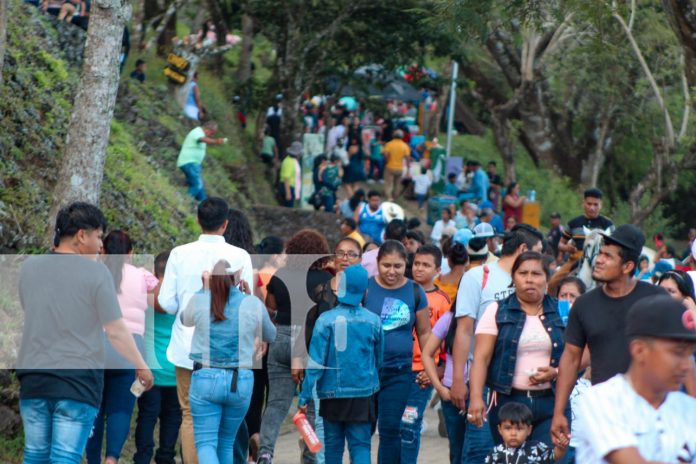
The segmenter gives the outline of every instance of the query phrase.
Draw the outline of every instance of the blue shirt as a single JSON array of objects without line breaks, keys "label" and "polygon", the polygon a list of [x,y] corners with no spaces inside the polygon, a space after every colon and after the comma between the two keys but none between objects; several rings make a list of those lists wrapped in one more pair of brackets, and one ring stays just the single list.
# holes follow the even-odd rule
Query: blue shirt
[{"label": "blue shirt", "polygon": [[359,229],[362,234],[367,236],[378,245],[382,243],[382,233],[385,227],[385,219],[381,205],[376,212],[371,211],[369,206],[366,202],[362,207],[359,214]]},{"label": "blue shirt", "polygon": [[256,297],[242,293],[237,287],[232,287],[224,311],[225,320],[216,321],[211,311],[211,294],[209,290],[201,291],[194,295],[185,310],[179,314],[184,326],[195,328],[191,346],[190,359],[211,367],[224,368],[231,368],[235,367],[252,369],[256,338],[260,337],[262,341],[271,342],[275,340],[276,330],[263,303]]},{"label": "blue shirt", "polygon": [[[416,284],[410,279],[401,287],[396,289],[386,289],[377,283],[376,277],[371,277],[368,282],[367,294],[364,306],[370,311],[380,316],[384,333],[384,354],[382,366],[386,368],[406,368],[411,369],[413,353],[413,329],[415,325],[417,311],[427,308],[427,297],[421,286]],[[419,296],[417,305],[415,299],[416,291]]]}]

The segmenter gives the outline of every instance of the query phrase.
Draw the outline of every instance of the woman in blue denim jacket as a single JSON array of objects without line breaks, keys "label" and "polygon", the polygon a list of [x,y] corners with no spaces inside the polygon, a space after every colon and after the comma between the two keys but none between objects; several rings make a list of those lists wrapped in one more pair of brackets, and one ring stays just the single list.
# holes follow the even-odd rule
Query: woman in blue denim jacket
[{"label": "woman in blue denim jacket", "polygon": [[503,300],[488,307],[477,326],[473,362],[470,376],[471,400],[467,418],[476,425],[481,426],[487,413],[482,392],[485,383],[493,392],[490,402],[488,417],[493,438],[497,445],[503,443],[498,429],[499,421],[496,413],[505,403],[516,402],[525,404],[533,411],[533,431],[530,439],[543,442],[552,447],[550,439],[550,426],[553,415],[555,382],[558,372],[558,363],[564,347],[563,335],[564,326],[557,310],[557,300],[547,295],[548,272],[540,253],[530,251],[522,253],[516,260],[511,271],[515,293]]},{"label": "woman in blue denim jacket", "polygon": [[[194,296],[180,316],[183,324],[188,327],[195,327],[190,356],[194,363],[189,396],[194,426],[195,443],[199,462],[207,464],[225,463],[232,464],[234,439],[248,409],[254,382],[252,369],[254,364],[256,348],[261,342],[271,342],[275,339],[276,331],[262,302],[257,298],[248,294],[249,290],[240,278],[241,270],[231,270],[227,261],[221,260],[214,267],[212,274],[204,273],[204,289]],[[244,286],[244,293],[238,286]]]},{"label": "woman in blue denim jacket", "polygon": [[315,382],[317,394],[320,399],[320,414],[324,420],[325,459],[327,464],[342,464],[346,439],[353,464],[370,464],[371,426],[376,419],[376,407],[374,395],[379,389],[379,369],[382,363],[383,343],[382,325],[379,317],[361,306],[368,282],[368,273],[361,265],[351,265],[338,275],[338,306],[321,314],[315,324],[309,351],[310,359],[303,383],[298,405],[300,410],[306,412],[306,406],[311,400]]}]

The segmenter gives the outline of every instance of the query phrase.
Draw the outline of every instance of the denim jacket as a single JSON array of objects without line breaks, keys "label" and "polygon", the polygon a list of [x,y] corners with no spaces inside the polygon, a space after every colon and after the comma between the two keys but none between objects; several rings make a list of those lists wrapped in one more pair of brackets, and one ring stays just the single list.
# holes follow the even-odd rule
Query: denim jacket
[{"label": "denim jacket", "polygon": [[379,378],[378,374],[383,358],[383,336],[381,320],[378,316],[362,307],[353,307],[340,304],[333,309],[321,314],[314,327],[309,352],[310,358],[299,400],[300,406],[308,403],[312,397],[312,392],[315,382],[317,387],[317,394],[320,399],[339,398],[356,398],[369,396],[379,390]]},{"label": "denim jacket", "polygon": [[[498,334],[495,344],[494,352],[488,370],[486,384],[492,389],[501,393],[507,394],[511,393],[513,376],[517,360],[518,343],[526,320],[526,316],[515,293],[498,303],[498,310],[496,316],[496,322],[498,329]],[[540,319],[551,340],[552,348],[550,366],[557,368],[564,348],[563,334],[565,328],[557,310],[557,299],[546,295],[543,301],[543,312]]]},{"label": "denim jacket", "polygon": [[210,367],[223,368],[239,368],[252,369],[256,338],[269,343],[275,340],[276,330],[263,303],[257,297],[244,294],[236,287],[232,287],[224,310],[225,320],[215,321],[211,309],[211,296],[209,290],[200,291],[192,297],[184,311],[180,315],[182,323],[188,327],[195,327],[191,347],[190,359]]}]

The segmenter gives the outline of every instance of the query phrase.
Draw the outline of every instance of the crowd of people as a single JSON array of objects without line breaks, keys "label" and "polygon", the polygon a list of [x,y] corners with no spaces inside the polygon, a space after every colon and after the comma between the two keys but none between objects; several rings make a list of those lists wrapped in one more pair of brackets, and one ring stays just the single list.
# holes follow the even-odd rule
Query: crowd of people
[{"label": "crowd of people", "polygon": [[[455,219],[445,213],[442,234],[427,241],[417,221],[384,217],[378,193],[369,192],[365,204],[351,198],[341,225],[342,239],[331,245],[319,231],[305,227],[286,241],[270,235],[254,245],[248,219],[221,199],[201,196],[197,216],[202,233],[198,240],[158,253],[150,270],[134,265],[134,244],[123,230],[107,230],[106,218],[96,206],[78,202],[58,212],[52,254],[29,257],[21,268],[19,292],[26,319],[17,369],[25,437],[24,463],[102,461],[115,464],[122,456],[137,398],[134,463],[174,463],[179,440],[184,463],[272,462],[280,429],[297,396],[297,407],[313,425],[324,447],[317,453],[303,446],[303,462],[342,463],[346,442],[352,463],[370,463],[372,435],[377,433],[379,463],[418,463],[424,413],[433,396],[437,397],[452,463],[567,462],[589,463],[696,462],[696,367],[696,308],[693,279],[696,275],[696,240],[691,243],[687,259],[662,272],[654,282],[641,279],[639,265],[646,238],[633,224],[607,227],[591,273],[596,286],[592,291],[558,255],[582,254],[582,226],[611,224],[601,213],[601,192],[590,188],[583,197],[584,213],[550,237],[522,222],[500,235],[489,222],[457,229]],[[656,263],[669,260],[674,251],[664,244]],[[158,448],[152,435],[159,421]]]}]

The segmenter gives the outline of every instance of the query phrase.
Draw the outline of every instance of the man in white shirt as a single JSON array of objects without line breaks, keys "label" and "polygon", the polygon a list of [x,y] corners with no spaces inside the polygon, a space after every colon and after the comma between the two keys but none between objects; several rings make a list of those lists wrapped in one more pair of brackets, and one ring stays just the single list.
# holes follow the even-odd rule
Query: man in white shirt
[{"label": "man in white shirt", "polygon": [[631,363],[627,374],[619,374],[605,382],[594,386],[579,398],[575,416],[579,426],[576,460],[580,464],[595,464],[696,463],[696,400],[679,391],[690,370],[696,345],[696,327],[682,303],[666,295],[658,295],[642,299],[633,305],[627,316],[626,334],[630,341]]},{"label": "man in white shirt", "polygon": [[[202,288],[202,275],[204,271],[211,271],[218,260],[226,260],[233,270],[242,269],[242,279],[246,281],[250,288],[253,288],[253,271],[250,255],[244,250],[226,243],[222,235],[226,228],[229,208],[226,202],[220,198],[209,198],[198,205],[198,222],[203,232],[197,241],[176,247],[171,251],[158,297],[159,304],[168,313],[175,314],[185,309],[192,296]],[[184,327],[178,316],[173,324],[171,340],[167,350],[167,357],[176,367],[177,392],[182,413],[181,436],[184,461],[188,464],[197,464],[197,459],[189,397],[189,392],[193,363],[189,357],[194,328]]]}]

